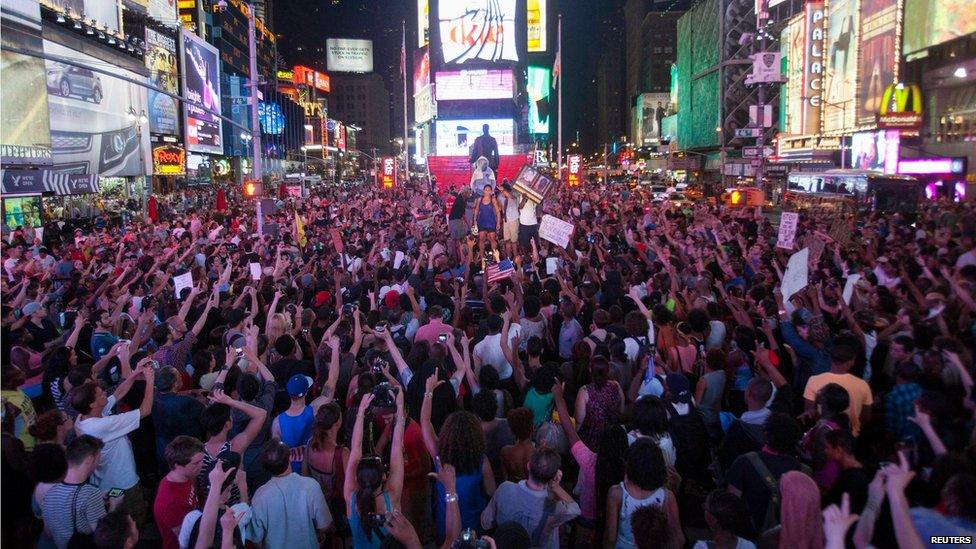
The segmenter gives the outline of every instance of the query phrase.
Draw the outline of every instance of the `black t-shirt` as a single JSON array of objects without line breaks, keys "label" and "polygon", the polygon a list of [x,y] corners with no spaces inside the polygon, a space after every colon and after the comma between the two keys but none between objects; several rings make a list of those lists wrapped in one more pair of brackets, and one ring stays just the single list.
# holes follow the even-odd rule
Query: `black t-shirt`
[{"label": "black t-shirt", "polygon": [[871,478],[865,470],[861,467],[842,470],[821,503],[825,507],[831,504],[840,505],[843,494],[848,492],[850,499],[850,504],[852,509],[862,509],[866,503],[868,488]]},{"label": "black t-shirt", "polygon": [[277,360],[269,369],[274,377],[276,382],[280,388],[285,388],[289,379],[294,375],[299,374],[307,376],[314,380],[316,376],[314,365],[311,361],[288,358]]},{"label": "black t-shirt", "polygon": [[[756,529],[762,531],[771,494],[763,478],[746,455],[741,455],[734,461],[726,477],[728,484],[737,488],[742,492],[742,497],[746,503],[751,518]],[[787,472],[801,469],[800,463],[793,457],[760,452],[759,457],[766,466],[778,484],[780,477]]]},{"label": "black t-shirt", "polygon": [[28,321],[25,327],[26,331],[30,333],[32,337],[29,347],[33,350],[39,352],[44,351],[44,345],[49,342],[55,339],[58,335],[57,331],[53,323],[46,317],[41,320],[41,326],[37,326],[34,322]]}]

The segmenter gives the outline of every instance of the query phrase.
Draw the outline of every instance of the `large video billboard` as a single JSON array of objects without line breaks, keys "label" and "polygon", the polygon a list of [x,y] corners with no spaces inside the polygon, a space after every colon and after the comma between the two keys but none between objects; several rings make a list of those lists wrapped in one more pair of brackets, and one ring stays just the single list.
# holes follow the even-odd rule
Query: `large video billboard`
[{"label": "large video billboard", "polygon": [[549,100],[552,89],[551,82],[551,73],[549,67],[528,66],[527,73],[526,92],[528,96],[528,130],[530,134],[549,134],[550,117]]},{"label": "large video billboard", "polygon": [[[150,72],[149,83],[174,94],[179,94],[176,54],[176,41],[170,37],[147,27],[146,32],[146,44],[145,63]],[[177,99],[154,90],[148,90],[149,102],[149,115],[150,132],[172,135],[179,135],[179,126],[178,122],[179,112]]]},{"label": "large video billboard", "polygon": [[857,79],[858,84],[856,109],[857,125],[874,125],[885,88],[894,82],[897,63],[897,26],[898,0],[861,0],[860,16],[861,42],[859,53]]},{"label": "large video billboard", "polygon": [[56,43],[44,40],[44,53],[49,56],[58,56],[70,59],[78,64],[68,64],[45,60],[51,138],[54,170],[79,174],[96,174],[100,176],[130,176],[149,175],[151,167],[149,128],[129,113],[146,114],[148,109],[146,88],[84,67],[106,68],[112,73],[137,81],[147,82],[144,77]]},{"label": "large video billboard", "polygon": [[149,0],[148,9],[149,16],[157,20],[168,24],[177,20],[177,0]]},{"label": "large video billboard", "polygon": [[469,60],[500,61],[519,61],[516,49],[516,0],[454,0],[438,2],[438,26],[440,34],[441,46],[445,63],[462,63]]},{"label": "large video billboard", "polygon": [[857,0],[838,0],[830,2],[828,6],[826,39],[823,53],[826,65],[822,111],[824,132],[838,131],[854,127],[855,113],[854,95],[856,86],[857,66],[858,19]]},{"label": "large video billboard", "polygon": [[334,72],[368,73],[373,71],[373,44],[371,40],[357,39],[327,39],[326,44],[327,53],[326,58],[328,72]]},{"label": "large video billboard", "polygon": [[886,173],[896,173],[899,156],[900,134],[898,130],[878,130],[880,131],[857,132],[852,135],[851,144],[852,168],[862,170],[882,171]]},{"label": "large video billboard", "polygon": [[437,120],[435,126],[437,155],[446,156],[468,156],[472,145],[477,137],[483,133],[482,128],[484,124],[489,124],[489,134],[496,139],[500,155],[514,154],[514,121],[510,119],[468,119],[464,120]]},{"label": "large video billboard", "polygon": [[424,49],[415,51],[413,57],[413,93],[416,94],[431,83],[430,60],[429,49],[425,48]]},{"label": "large video billboard", "polygon": [[435,73],[436,95],[436,100],[511,99],[514,94],[513,72],[509,69],[497,70],[486,70],[439,71]]},{"label": "large video billboard", "polygon": [[48,112],[48,96],[45,84],[45,61],[40,58],[7,51],[7,47],[38,51],[42,49],[40,9],[38,3],[25,0],[5,4],[1,18],[3,31],[0,35],[0,41],[5,48],[0,54],[0,125],[0,162],[15,164],[46,165],[51,164],[52,158]]},{"label": "large video billboard", "polygon": [[220,92],[220,64],[218,50],[192,33],[181,29],[181,56],[183,71],[183,92],[187,102],[185,106],[186,136],[185,142],[189,151],[219,154],[223,153],[222,124],[218,116],[204,110],[204,108],[221,113]]},{"label": "large video billboard", "polygon": [[903,53],[908,54],[972,33],[976,31],[976,8],[971,0],[905,0],[905,15],[910,18],[904,22]]}]

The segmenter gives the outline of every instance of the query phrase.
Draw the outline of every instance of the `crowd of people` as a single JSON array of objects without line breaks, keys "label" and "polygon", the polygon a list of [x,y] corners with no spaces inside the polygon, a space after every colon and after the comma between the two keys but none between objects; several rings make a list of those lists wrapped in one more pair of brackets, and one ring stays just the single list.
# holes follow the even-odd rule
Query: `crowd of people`
[{"label": "crowd of people", "polygon": [[[943,541],[962,544],[976,533],[976,448],[973,380],[976,325],[976,213],[970,204],[926,204],[914,218],[873,211],[847,217],[823,210],[802,213],[792,249],[778,247],[778,228],[762,211],[705,203],[687,207],[656,203],[644,192],[594,186],[555,189],[540,205],[505,182],[473,196],[470,188],[439,194],[417,180],[388,191],[366,186],[315,188],[308,198],[265,199],[259,225],[253,202],[234,195],[219,210],[204,191],[190,201],[168,201],[158,218],[99,224],[69,233],[4,235],[2,285],[2,538],[6,547],[314,548],[319,547],[671,547],[720,548],[923,547]],[[802,246],[809,250],[807,285],[797,291],[782,282],[789,257]],[[574,230],[566,247],[539,236],[543,213],[572,223]]]}]

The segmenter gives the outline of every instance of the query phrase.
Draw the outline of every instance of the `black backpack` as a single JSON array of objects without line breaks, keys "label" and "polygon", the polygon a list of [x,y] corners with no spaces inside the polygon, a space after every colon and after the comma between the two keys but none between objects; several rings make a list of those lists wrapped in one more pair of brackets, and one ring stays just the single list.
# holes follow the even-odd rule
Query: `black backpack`
[{"label": "black backpack", "polygon": [[606,337],[602,341],[598,339],[592,334],[587,336],[587,337],[594,345],[592,356],[603,356],[609,360],[611,355],[610,350],[610,344],[614,341],[615,336],[607,331]]}]

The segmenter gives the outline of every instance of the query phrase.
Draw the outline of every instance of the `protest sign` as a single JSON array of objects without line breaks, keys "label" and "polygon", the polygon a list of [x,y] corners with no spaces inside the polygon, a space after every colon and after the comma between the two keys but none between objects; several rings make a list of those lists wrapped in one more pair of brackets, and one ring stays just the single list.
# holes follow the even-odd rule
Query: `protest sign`
[{"label": "protest sign", "polygon": [[513,183],[513,188],[518,192],[523,194],[530,200],[536,203],[541,203],[554,186],[553,181],[530,166],[523,166]]},{"label": "protest sign", "polygon": [[539,227],[539,237],[562,247],[566,249],[573,232],[573,224],[562,220],[547,214],[542,217]]},{"label": "protest sign", "polygon": [[344,249],[341,233],[338,229],[333,228],[329,230],[332,243],[334,248],[338,253],[343,253]]},{"label": "protest sign", "polygon": [[793,250],[799,215],[795,212],[783,212],[781,216],[777,241],[776,247],[791,250]]},{"label": "protest sign", "polygon": [[812,265],[817,265],[819,262],[826,245],[823,239],[814,234],[806,235],[805,242],[805,247],[809,249],[809,260]]},{"label": "protest sign", "polygon": [[252,280],[260,280],[263,271],[260,263],[256,262],[250,262],[249,267],[250,273]]},{"label": "protest sign", "polygon": [[831,226],[828,232],[829,236],[841,246],[849,246],[853,233],[853,228],[849,220],[841,218],[834,221]]},{"label": "protest sign", "polygon": [[394,257],[394,269],[399,269],[405,258],[404,252],[397,250]]},{"label": "protest sign", "polygon": [[546,257],[546,267],[547,275],[554,275],[558,271],[559,265],[559,259],[555,257]]},{"label": "protest sign", "polygon": [[802,289],[808,285],[809,264],[808,264],[810,252],[808,248],[804,248],[791,256],[788,262],[786,270],[783,275],[781,290],[784,302],[788,302],[791,297]]},{"label": "protest sign", "polygon": [[193,285],[192,272],[187,272],[173,277],[175,296],[178,300],[183,289],[188,288],[192,288]]},{"label": "protest sign", "polygon": [[847,279],[842,293],[842,297],[844,301],[847,305],[850,305],[852,299],[856,284],[862,277],[860,274],[851,274]]}]

